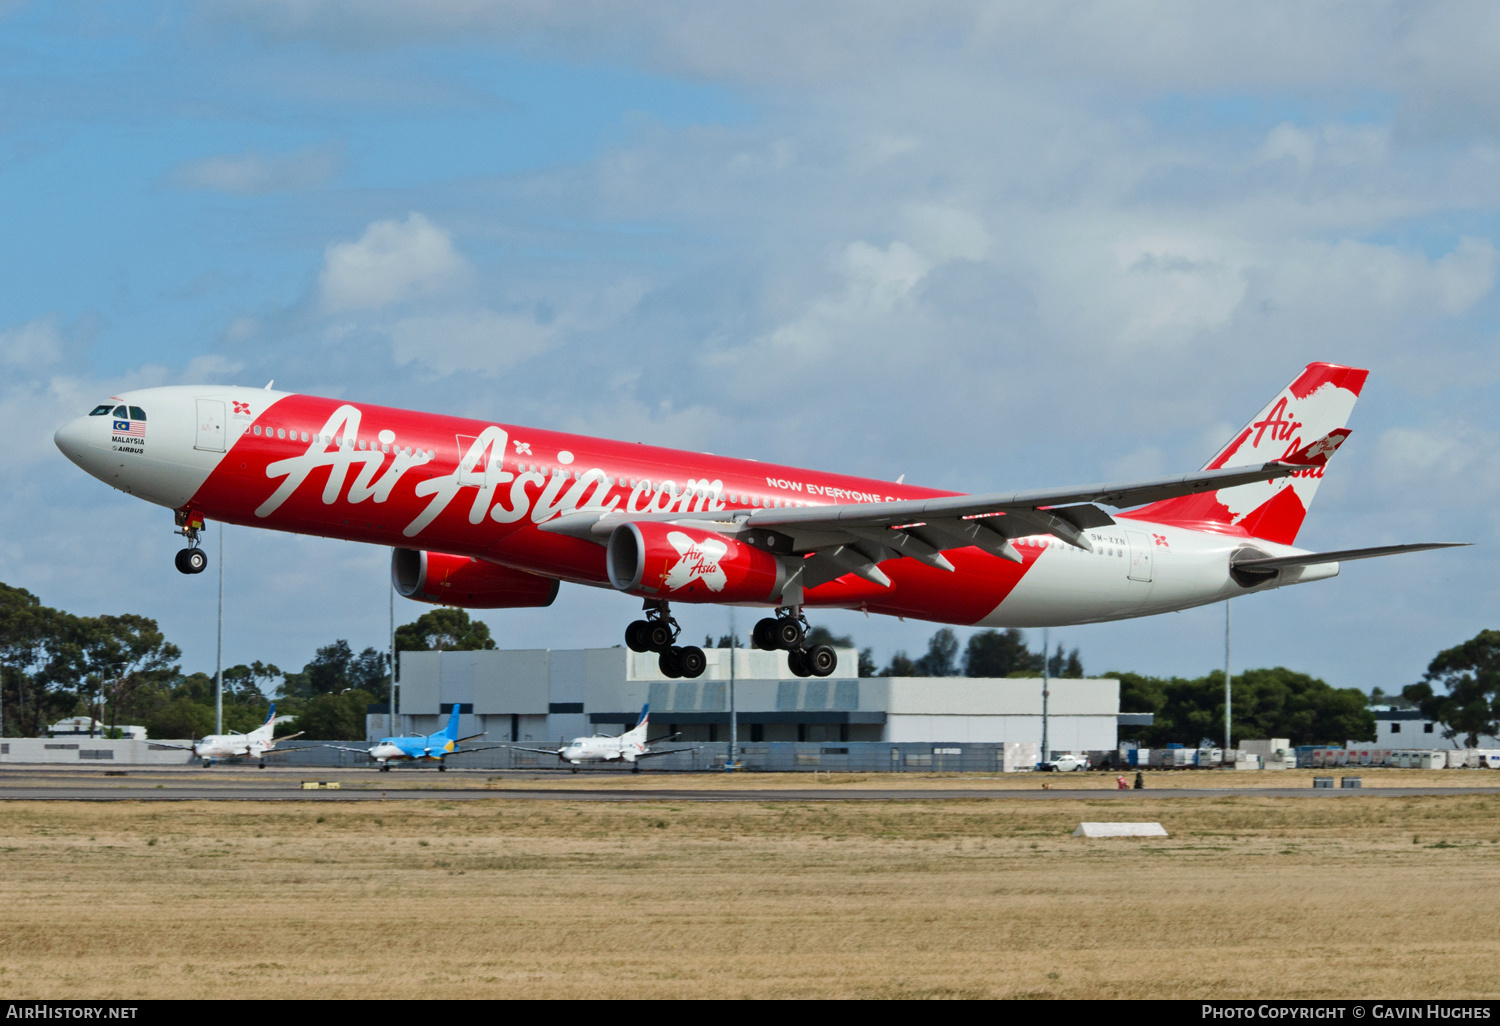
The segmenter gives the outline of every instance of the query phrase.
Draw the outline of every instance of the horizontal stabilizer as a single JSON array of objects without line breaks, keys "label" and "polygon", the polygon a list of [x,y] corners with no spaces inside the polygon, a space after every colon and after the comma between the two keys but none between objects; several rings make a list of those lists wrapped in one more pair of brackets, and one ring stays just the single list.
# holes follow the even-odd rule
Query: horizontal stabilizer
[{"label": "horizontal stabilizer", "polygon": [[1394,545],[1277,557],[1255,558],[1234,561],[1233,569],[1240,570],[1269,572],[1284,569],[1334,562],[1342,562],[1404,553],[1453,547],[1462,547],[1473,543],[1421,543],[1415,544]]}]

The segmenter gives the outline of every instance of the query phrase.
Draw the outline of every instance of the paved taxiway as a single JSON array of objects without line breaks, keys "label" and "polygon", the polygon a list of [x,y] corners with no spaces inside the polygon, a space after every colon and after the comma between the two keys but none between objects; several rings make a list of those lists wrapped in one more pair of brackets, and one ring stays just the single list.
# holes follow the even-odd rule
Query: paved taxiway
[{"label": "paved taxiway", "polygon": [[[317,775],[289,770],[263,774],[218,772],[217,778],[207,778],[208,771],[142,768],[111,774],[39,767],[6,767],[0,773],[0,800],[107,801],[321,801],[468,800],[487,799],[606,802],[744,802],[913,801],[995,799],[1030,800],[1094,800],[1253,797],[1350,798],[1500,794],[1500,787],[1376,787],[1360,789],[1235,787],[1128,790],[1059,787],[1043,788],[916,787],[850,788],[830,785],[796,788],[753,788],[693,787],[694,776],[682,775],[682,787],[590,787],[583,783],[558,785],[556,776],[509,775],[479,770],[470,781],[453,772],[444,777],[461,777],[448,787],[408,772],[383,776],[371,770],[334,769]],[[338,790],[302,790],[302,780],[339,780]],[[548,787],[513,786],[542,779],[554,782]]]}]

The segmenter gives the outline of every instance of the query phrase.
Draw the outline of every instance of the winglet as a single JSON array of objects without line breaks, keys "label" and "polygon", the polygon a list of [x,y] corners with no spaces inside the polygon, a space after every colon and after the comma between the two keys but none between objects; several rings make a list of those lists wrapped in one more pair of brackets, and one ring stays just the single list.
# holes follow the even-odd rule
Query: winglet
[{"label": "winglet", "polygon": [[1338,428],[1319,439],[1275,461],[1282,464],[1303,467],[1323,467],[1351,433],[1347,428]]}]

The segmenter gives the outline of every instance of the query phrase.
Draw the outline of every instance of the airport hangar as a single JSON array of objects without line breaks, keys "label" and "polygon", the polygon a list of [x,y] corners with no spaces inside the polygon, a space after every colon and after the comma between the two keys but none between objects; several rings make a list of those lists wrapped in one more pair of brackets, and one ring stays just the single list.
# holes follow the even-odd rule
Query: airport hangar
[{"label": "airport hangar", "polygon": [[[539,649],[400,653],[396,721],[392,725],[385,703],[368,707],[367,734],[371,741],[390,733],[427,734],[437,730],[455,705],[460,709],[460,735],[485,733],[487,742],[553,743],[592,733],[618,734],[636,724],[641,707],[649,702],[654,736],[681,732],[681,742],[728,742],[730,733],[729,658],[733,651],[738,735],[740,742],[1039,743],[1042,735],[1042,678],[861,678],[839,672],[858,665],[854,649],[839,649],[839,671],[829,678],[798,678],[788,668],[785,653],[745,649],[706,649],[707,669],[698,679],[669,679],[658,670],[657,655],[616,647],[575,650]],[[1049,747],[1056,751],[1115,750],[1118,726],[1148,720],[1119,712],[1119,681],[1114,679],[1051,679],[1047,704]]]}]

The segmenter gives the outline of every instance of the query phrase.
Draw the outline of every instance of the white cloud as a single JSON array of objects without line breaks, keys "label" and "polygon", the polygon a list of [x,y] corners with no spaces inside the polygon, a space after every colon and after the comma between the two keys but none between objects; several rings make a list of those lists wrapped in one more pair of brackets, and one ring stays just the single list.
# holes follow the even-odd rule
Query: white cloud
[{"label": "white cloud", "polygon": [[342,171],[345,161],[343,147],[335,144],[324,144],[287,153],[263,155],[254,151],[233,155],[217,155],[184,162],[173,171],[171,180],[181,188],[211,190],[240,195],[256,195],[274,192],[309,189],[326,183]]},{"label": "white cloud", "polygon": [[1257,155],[1261,160],[1272,161],[1289,158],[1304,169],[1319,161],[1337,165],[1375,165],[1387,158],[1390,139],[1389,128],[1378,125],[1350,125],[1334,123],[1317,129],[1303,129],[1284,121],[1269,132]]},{"label": "white cloud", "polygon": [[391,329],[392,351],[396,364],[403,365],[417,362],[442,375],[468,370],[491,374],[515,365],[546,350],[554,341],[558,328],[557,323],[541,324],[529,317],[481,310],[410,317],[397,321]]},{"label": "white cloud", "polygon": [[473,267],[454,247],[450,235],[419,213],[412,212],[404,222],[392,220],[372,222],[357,241],[330,244],[325,252],[325,264],[319,279],[323,306],[329,312],[376,310],[394,303],[459,291],[473,281]]},{"label": "white cloud", "polygon": [[23,368],[32,368],[44,366],[60,359],[63,347],[63,341],[54,316],[46,316],[0,332],[0,362],[12,367]]}]

